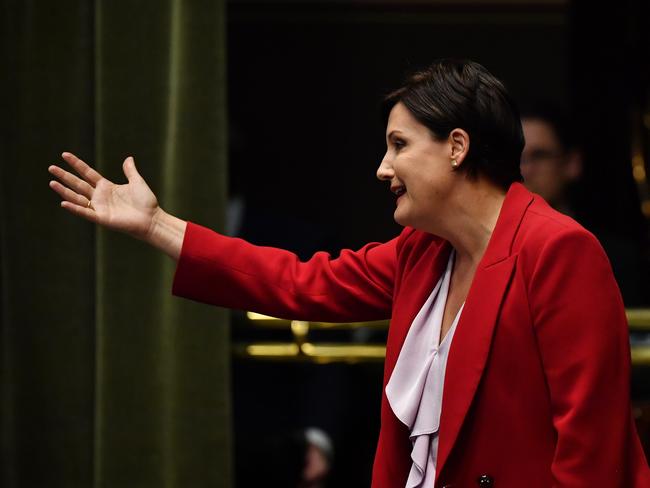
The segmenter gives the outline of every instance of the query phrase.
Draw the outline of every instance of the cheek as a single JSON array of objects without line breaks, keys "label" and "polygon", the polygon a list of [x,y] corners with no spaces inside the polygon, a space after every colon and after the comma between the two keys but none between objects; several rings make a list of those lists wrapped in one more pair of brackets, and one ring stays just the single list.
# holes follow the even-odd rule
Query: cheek
[{"label": "cheek", "polygon": [[437,178],[428,173],[422,173],[415,178],[413,184],[413,191],[411,194],[413,200],[423,209],[431,208],[438,206],[441,201],[445,200],[449,193],[449,182],[444,178]]}]

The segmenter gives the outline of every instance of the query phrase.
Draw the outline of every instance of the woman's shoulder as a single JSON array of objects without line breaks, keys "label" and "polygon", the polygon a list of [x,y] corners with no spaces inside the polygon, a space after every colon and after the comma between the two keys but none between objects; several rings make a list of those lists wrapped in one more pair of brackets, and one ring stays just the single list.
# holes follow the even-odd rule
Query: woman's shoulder
[{"label": "woman's shoulder", "polygon": [[564,214],[550,206],[546,201],[535,194],[522,222],[522,231],[530,233],[534,232],[538,237],[543,239],[552,237],[558,234],[575,234],[594,235],[585,228],[571,216]]},{"label": "woman's shoulder", "polygon": [[570,253],[580,253],[601,258],[606,256],[602,246],[596,237],[573,218],[554,209],[540,197],[535,195],[522,220],[513,244],[513,252],[517,252],[524,258],[536,260],[550,251]]},{"label": "woman's shoulder", "polygon": [[585,228],[570,216],[556,210],[552,207],[543,199],[534,193],[533,198],[531,203],[527,210],[525,218],[522,223],[526,226],[538,228],[545,227],[551,230],[558,232],[565,230],[581,231],[588,232]]}]

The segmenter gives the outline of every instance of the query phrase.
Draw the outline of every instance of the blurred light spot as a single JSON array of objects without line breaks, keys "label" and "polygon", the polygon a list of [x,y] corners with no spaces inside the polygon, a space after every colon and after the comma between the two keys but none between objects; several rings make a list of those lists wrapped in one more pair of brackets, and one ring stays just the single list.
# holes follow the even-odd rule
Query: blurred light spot
[{"label": "blurred light spot", "polygon": [[254,344],[246,347],[247,354],[254,356],[297,356],[299,353],[299,346],[296,344],[268,344],[264,345],[258,344]]}]

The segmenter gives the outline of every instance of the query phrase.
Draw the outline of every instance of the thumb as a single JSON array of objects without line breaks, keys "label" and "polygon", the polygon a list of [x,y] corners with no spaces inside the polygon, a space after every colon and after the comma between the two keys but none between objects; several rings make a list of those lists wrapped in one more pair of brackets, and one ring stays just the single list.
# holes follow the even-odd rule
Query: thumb
[{"label": "thumb", "polygon": [[131,155],[124,160],[123,167],[123,171],[129,182],[131,182],[137,179],[142,179],[136,168],[134,159]]}]

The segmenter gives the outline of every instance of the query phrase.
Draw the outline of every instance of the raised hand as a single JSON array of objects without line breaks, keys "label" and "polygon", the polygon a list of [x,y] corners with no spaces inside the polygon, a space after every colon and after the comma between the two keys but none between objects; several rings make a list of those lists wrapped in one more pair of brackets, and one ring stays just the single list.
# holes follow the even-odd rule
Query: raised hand
[{"label": "raised hand", "polygon": [[48,171],[60,181],[50,181],[50,187],[62,197],[61,206],[74,214],[111,229],[120,231],[145,240],[152,232],[155,217],[160,210],[157,199],[147,184],[137,171],[133,157],[126,158],[122,167],[129,184],[118,185],[110,181],[72,153],[64,152],[61,157],[78,175],[73,174],[55,165],[49,166]]}]

